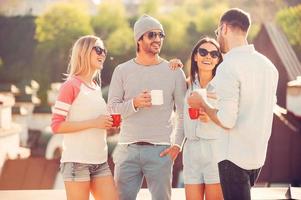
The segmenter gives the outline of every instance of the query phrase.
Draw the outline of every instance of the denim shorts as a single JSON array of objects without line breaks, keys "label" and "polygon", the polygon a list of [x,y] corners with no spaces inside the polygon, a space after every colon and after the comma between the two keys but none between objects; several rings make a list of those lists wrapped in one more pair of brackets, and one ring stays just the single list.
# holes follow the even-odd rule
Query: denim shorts
[{"label": "denim shorts", "polygon": [[112,175],[111,171],[107,162],[100,164],[88,164],[72,162],[64,162],[66,163],[61,163],[60,168],[63,178],[64,181],[89,181],[92,179],[97,177],[110,176]]}]

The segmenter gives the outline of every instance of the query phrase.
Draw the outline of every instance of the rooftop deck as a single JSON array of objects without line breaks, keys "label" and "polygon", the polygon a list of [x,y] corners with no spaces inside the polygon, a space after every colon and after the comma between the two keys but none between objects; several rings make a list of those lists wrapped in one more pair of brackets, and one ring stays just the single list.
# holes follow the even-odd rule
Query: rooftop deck
[{"label": "rooftop deck", "polygon": [[[65,194],[65,190],[0,190],[0,199],[3,200],[42,200],[40,199],[47,200],[66,200]],[[271,188],[252,188],[252,199],[257,200],[261,200],[266,199],[264,200],[287,199],[301,199],[301,188],[297,188],[277,187]],[[181,200],[185,199],[185,193],[183,188],[174,188],[172,191],[172,200]],[[138,195],[137,200],[151,200],[150,192],[146,189],[141,189]],[[89,199],[93,199],[92,197]]]}]

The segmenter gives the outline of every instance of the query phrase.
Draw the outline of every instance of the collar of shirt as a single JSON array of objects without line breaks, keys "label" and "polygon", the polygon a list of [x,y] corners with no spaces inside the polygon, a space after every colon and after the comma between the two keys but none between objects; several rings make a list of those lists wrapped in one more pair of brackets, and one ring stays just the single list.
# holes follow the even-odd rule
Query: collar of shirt
[{"label": "collar of shirt", "polygon": [[250,45],[245,45],[236,47],[231,49],[229,52],[224,55],[224,60],[228,57],[232,55],[233,54],[240,52],[248,52],[250,53],[255,51],[254,45],[252,44],[248,44]]},{"label": "collar of shirt", "polygon": [[[198,75],[197,74],[193,83],[192,82],[192,87],[193,89],[197,89],[201,88],[200,83],[198,79]],[[208,91],[214,90],[212,89],[214,88],[211,82],[212,80],[206,85],[205,89]]]}]

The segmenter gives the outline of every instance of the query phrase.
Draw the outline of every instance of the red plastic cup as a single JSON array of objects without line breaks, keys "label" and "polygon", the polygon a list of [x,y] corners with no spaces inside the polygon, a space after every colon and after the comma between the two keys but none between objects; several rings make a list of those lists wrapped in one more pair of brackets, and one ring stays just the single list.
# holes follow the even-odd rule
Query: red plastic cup
[{"label": "red plastic cup", "polygon": [[113,123],[112,127],[119,127],[121,122],[121,115],[119,114],[111,114],[112,120],[113,118]]},{"label": "red plastic cup", "polygon": [[188,108],[188,110],[190,118],[191,119],[193,120],[198,119],[199,115],[199,109],[195,108]]}]

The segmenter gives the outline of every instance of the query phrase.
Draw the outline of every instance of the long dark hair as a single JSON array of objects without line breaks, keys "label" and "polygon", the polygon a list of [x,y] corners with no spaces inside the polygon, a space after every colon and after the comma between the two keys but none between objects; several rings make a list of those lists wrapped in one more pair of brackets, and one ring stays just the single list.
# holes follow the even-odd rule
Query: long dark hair
[{"label": "long dark hair", "polygon": [[196,44],[193,49],[191,53],[191,59],[190,76],[190,82],[191,84],[196,80],[196,74],[199,79],[198,68],[198,67],[197,63],[194,58],[195,54],[197,54],[200,46],[205,43],[210,43],[214,45],[220,53],[218,58],[219,60],[212,72],[213,77],[215,76],[216,72],[216,70],[219,64],[223,61],[222,56],[220,49],[220,47],[218,43],[215,39],[205,36],[206,37],[202,37]]}]

